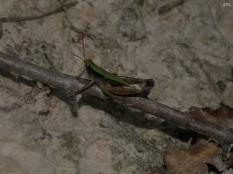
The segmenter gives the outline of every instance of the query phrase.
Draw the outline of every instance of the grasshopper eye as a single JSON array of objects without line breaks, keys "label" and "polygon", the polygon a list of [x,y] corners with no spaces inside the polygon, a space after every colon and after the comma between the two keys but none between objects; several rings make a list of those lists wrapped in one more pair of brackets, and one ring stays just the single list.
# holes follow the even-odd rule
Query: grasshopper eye
[{"label": "grasshopper eye", "polygon": [[90,66],[91,62],[92,63],[91,59],[85,59],[84,62],[86,66]]}]

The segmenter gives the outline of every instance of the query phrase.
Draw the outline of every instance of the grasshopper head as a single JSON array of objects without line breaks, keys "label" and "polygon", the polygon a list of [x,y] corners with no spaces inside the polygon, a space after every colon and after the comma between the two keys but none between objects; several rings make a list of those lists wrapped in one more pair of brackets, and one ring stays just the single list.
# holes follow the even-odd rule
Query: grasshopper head
[{"label": "grasshopper head", "polygon": [[90,59],[85,59],[84,62],[86,66],[90,66],[92,62],[92,60]]}]

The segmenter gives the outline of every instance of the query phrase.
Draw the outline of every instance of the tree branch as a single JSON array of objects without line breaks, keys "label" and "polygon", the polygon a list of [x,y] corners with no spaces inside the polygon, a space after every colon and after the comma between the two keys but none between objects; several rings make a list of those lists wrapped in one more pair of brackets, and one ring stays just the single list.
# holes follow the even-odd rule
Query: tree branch
[{"label": "tree branch", "polygon": [[[162,104],[150,99],[141,98],[137,97],[122,97],[114,96],[113,101],[142,111],[156,116],[164,119],[175,124],[179,127],[192,130],[207,137],[213,138],[221,143],[228,144],[233,143],[233,129],[227,129],[209,122],[204,121],[200,121],[193,118],[188,114],[179,111]],[[15,74],[19,76],[30,78],[45,84],[53,88],[62,90],[68,94],[74,94],[90,81],[85,79],[79,78],[54,71],[49,70],[21,60],[17,56],[17,55],[0,52],[0,69],[1,69],[7,72]],[[87,96],[94,96],[102,99],[107,100],[100,90],[94,86],[81,94]]]}]

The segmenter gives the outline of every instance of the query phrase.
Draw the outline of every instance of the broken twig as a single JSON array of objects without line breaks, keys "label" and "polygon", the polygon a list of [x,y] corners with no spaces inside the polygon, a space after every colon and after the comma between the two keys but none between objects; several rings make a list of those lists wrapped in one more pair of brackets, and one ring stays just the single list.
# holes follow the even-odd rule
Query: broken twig
[{"label": "broken twig", "polygon": [[[227,129],[209,122],[197,120],[193,118],[188,114],[179,111],[171,108],[163,104],[159,103],[154,100],[144,98],[136,97],[123,97],[113,96],[113,102],[125,105],[159,117],[171,122],[179,127],[192,130],[205,136],[213,138],[221,143],[226,144],[233,144],[233,129]],[[0,52],[0,69],[10,73],[16,74],[23,77],[27,77],[45,84],[53,88],[62,90],[69,94],[74,94],[78,91],[84,86],[91,81],[87,80],[68,75],[58,72],[49,70],[24,61],[19,59],[16,55]],[[106,98],[98,88],[93,86],[81,95],[88,96],[94,96],[102,99],[107,100]]]},{"label": "broken twig", "polygon": [[[59,7],[46,13],[39,15],[35,16],[31,16],[15,17],[0,17],[0,23],[4,23],[19,22],[28,21],[35,20],[47,17],[51,15],[57,14],[63,12],[64,12],[64,7],[62,6],[60,7]],[[74,6],[78,3],[77,1],[73,1],[73,2],[68,3],[64,5],[66,9],[69,9]]]},{"label": "broken twig", "polygon": [[174,8],[180,6],[184,4],[185,0],[175,0],[173,1],[168,1],[168,3],[162,6],[158,9],[158,14],[161,15],[162,15],[170,11]]}]

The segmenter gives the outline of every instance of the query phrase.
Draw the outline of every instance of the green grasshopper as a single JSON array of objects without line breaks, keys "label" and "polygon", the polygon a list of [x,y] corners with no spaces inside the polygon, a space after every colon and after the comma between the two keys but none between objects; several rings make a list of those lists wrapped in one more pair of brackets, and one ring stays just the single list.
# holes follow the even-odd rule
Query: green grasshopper
[{"label": "green grasshopper", "polygon": [[[80,90],[75,94],[77,94],[81,93],[89,88],[93,85],[96,84],[102,91],[106,96],[116,95],[121,96],[136,96],[147,97],[154,85],[154,83],[153,79],[141,79],[133,78],[129,77],[119,76],[110,72],[109,72],[100,66],[94,63],[91,59],[86,59],[85,57],[84,42],[84,34],[92,39],[92,37],[81,32],[82,36],[82,42],[84,58],[85,69],[87,73],[91,78],[91,82],[85,86]],[[71,27],[71,29],[79,34],[80,34],[80,30],[76,29],[76,28],[70,21]],[[61,0],[59,0],[60,4],[64,7],[63,9],[67,15],[67,10],[65,5],[63,4]]]},{"label": "green grasshopper", "polygon": [[82,38],[82,39],[84,58],[85,69],[88,75],[91,79],[91,82],[76,93],[77,94],[82,93],[93,85],[96,84],[102,91],[106,96],[110,97],[113,95],[128,97],[130,96],[139,97],[147,97],[154,85],[154,80],[152,79],[143,79],[128,77],[120,76],[116,74],[109,72],[100,66],[96,64],[90,59],[86,59],[85,57],[84,42],[84,38]]}]

